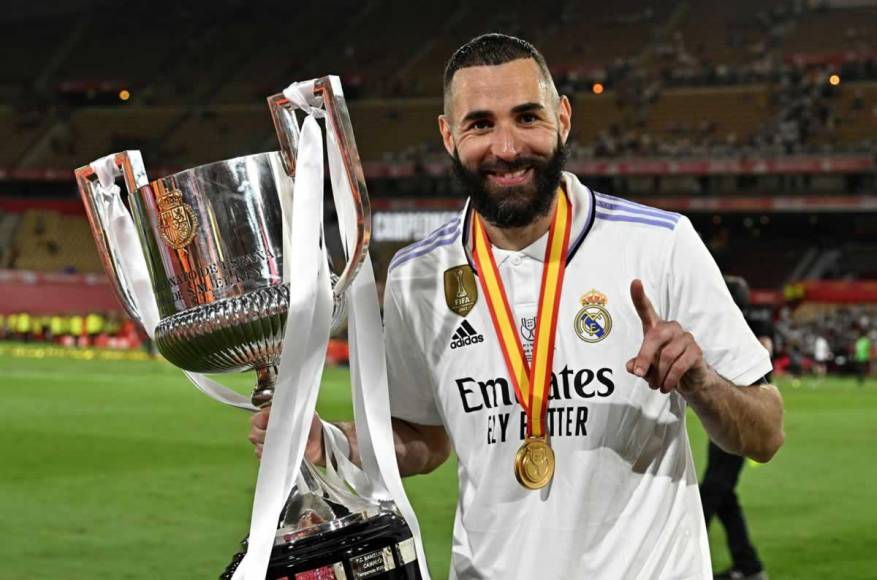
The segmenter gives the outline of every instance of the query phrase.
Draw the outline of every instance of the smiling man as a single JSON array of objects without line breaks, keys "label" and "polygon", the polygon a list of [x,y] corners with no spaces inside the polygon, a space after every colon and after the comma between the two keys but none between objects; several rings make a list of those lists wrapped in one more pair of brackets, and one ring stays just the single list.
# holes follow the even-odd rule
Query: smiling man
[{"label": "smiling man", "polygon": [[[445,113],[439,118],[439,126],[445,147],[451,155],[455,174],[472,201],[472,206],[487,223],[502,229],[529,227],[536,234],[553,207],[565,160],[564,144],[570,131],[571,108],[567,97],[559,97],[542,58],[537,59],[517,59],[493,66],[472,66],[458,69],[453,61],[447,70],[445,81]],[[531,239],[520,239],[520,233],[516,230],[511,237],[528,246]],[[457,54],[461,64],[469,53]]]},{"label": "smiling man", "polygon": [[[438,121],[441,135],[468,203],[459,216],[423,240],[398,252],[391,262],[385,292],[385,323],[391,404],[398,462],[403,475],[427,473],[445,461],[452,446],[458,458],[459,496],[454,533],[452,577],[470,579],[701,579],[711,577],[708,544],[685,424],[686,405],[695,411],[713,441],[728,451],[766,462],[782,444],[782,400],[777,390],[762,379],[772,369],[767,352],[749,330],[711,257],[686,217],[594,192],[563,170],[572,117],[568,99],[558,95],[544,59],[529,43],[509,36],[490,34],[471,40],[452,56],[445,71],[444,112]],[[251,439],[258,445],[263,441],[267,410],[255,415]],[[308,455],[312,461],[321,461],[319,422],[315,423]],[[355,461],[359,461],[354,427],[342,423]]]}]

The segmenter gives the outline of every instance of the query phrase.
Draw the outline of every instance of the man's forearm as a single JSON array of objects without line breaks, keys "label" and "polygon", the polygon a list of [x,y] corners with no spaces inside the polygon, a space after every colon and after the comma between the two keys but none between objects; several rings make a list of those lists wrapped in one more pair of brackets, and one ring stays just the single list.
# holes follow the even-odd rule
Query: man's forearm
[{"label": "man's forearm", "polygon": [[[438,427],[426,427],[412,424],[393,418],[392,423],[397,461],[402,477],[428,473],[434,470],[447,459],[450,449],[442,428]],[[338,422],[334,425],[340,428],[347,438],[350,449],[349,459],[358,466],[362,466],[355,425],[353,422]]]},{"label": "man's forearm", "polygon": [[783,443],[783,402],[779,391],[772,385],[736,386],[713,371],[710,383],[693,393],[684,396],[701,421],[708,435],[718,446],[730,453],[747,456],[761,462],[770,460]]}]

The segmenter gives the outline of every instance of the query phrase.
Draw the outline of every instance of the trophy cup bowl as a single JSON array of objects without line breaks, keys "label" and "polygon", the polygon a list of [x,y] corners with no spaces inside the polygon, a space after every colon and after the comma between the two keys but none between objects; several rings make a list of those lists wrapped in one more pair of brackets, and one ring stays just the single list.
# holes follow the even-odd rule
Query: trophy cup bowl
[{"label": "trophy cup bowl", "polygon": [[155,343],[160,353],[174,365],[193,372],[220,373],[255,369],[258,383],[251,400],[259,407],[270,402],[289,304],[289,286],[283,283],[283,247],[281,199],[292,195],[292,179],[286,174],[279,152],[269,152],[207,164],[157,180],[137,190],[129,199],[133,212],[141,218],[141,241],[147,256],[161,320],[155,330]]},{"label": "trophy cup bowl", "polygon": [[[115,153],[113,162],[127,185],[129,205],[147,264],[160,318],[154,337],[157,350],[173,364],[185,370],[200,373],[219,373],[256,370],[257,384],[251,396],[253,404],[260,407],[270,403],[289,304],[289,286],[283,282],[284,229],[282,204],[291,207],[296,150],[299,132],[292,105],[280,94],[269,97],[269,105],[282,151],[256,154],[206,164],[149,182],[139,151]],[[314,90],[326,101],[327,121],[338,139],[352,192],[351,207],[356,217],[356,245],[348,249],[345,268],[332,274],[334,299],[333,330],[343,323],[343,295],[364,259],[370,236],[370,211],[365,183],[338,77],[325,77],[315,81]],[[98,198],[93,167],[84,166],[74,172],[101,259],[119,298],[129,315],[143,325],[119,256],[108,235],[108,219]]]},{"label": "trophy cup bowl", "polygon": [[[250,400],[257,408],[270,404],[282,349],[289,304],[289,286],[284,281],[284,254],[297,249],[288,247],[284,213],[291,208],[298,130],[293,104],[280,94],[267,99],[282,150],[239,157],[203,165],[150,181],[139,152],[125,151],[112,155],[114,176],[124,177],[130,211],[155,297],[159,320],[154,332],[155,346],[168,361],[184,370],[201,373],[219,373],[255,370],[258,379]],[[372,502],[325,478],[305,460],[295,487],[279,520],[268,578],[282,577],[321,561],[334,549],[333,556],[350,575],[359,566],[371,566],[378,548],[389,567],[385,578],[420,578],[410,530],[392,502]],[[346,249],[344,267],[332,274],[334,299],[333,328],[343,321],[343,295],[366,256],[370,233],[370,213],[364,178],[338,77],[324,77],[314,81],[314,92],[325,104],[327,128],[337,140],[351,195],[345,211],[355,217],[356,241]],[[120,249],[114,241],[108,207],[96,182],[97,173],[90,164],[76,170],[76,179],[102,262],[123,307],[133,319],[144,325]],[[223,577],[229,577],[238,562],[233,562]],[[295,284],[294,272],[285,277]]]},{"label": "trophy cup bowl", "polygon": [[[146,183],[129,192],[128,200],[146,260],[160,317],[154,337],[157,350],[171,363],[190,372],[220,373],[256,370],[258,383],[252,395],[253,404],[260,407],[270,402],[289,304],[289,286],[283,282],[283,225],[282,198],[291,199],[293,180],[287,175],[279,151],[239,157],[200,166]],[[95,238],[107,237],[96,214],[100,211],[91,195],[83,195]],[[146,175],[138,152],[118,153],[123,166],[135,166],[135,173]],[[340,292],[336,292],[335,324],[340,323]],[[138,320],[140,315],[131,306],[128,313]],[[106,252],[105,261],[112,261],[111,252]]]}]

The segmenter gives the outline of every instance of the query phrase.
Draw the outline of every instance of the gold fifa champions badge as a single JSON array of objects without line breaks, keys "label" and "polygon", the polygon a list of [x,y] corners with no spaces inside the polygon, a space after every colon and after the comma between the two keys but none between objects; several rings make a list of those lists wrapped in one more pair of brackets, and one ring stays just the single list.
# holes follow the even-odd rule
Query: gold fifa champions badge
[{"label": "gold fifa champions badge", "polygon": [[589,343],[600,342],[608,336],[612,327],[612,319],[606,307],[608,301],[605,295],[593,289],[581,297],[580,302],[582,307],[575,316],[574,325],[575,330],[580,339]]},{"label": "gold fifa champions badge", "polygon": [[527,489],[534,490],[544,487],[551,481],[555,470],[555,457],[554,452],[544,437],[528,437],[518,451],[515,458],[515,475],[518,482]]},{"label": "gold fifa champions badge", "polygon": [[161,191],[157,196],[157,204],[160,211],[159,216],[159,228],[162,239],[175,249],[184,249],[194,238],[197,225],[197,221],[191,206],[183,202],[182,193],[178,190],[174,189],[169,191]]},{"label": "gold fifa champions badge", "polygon": [[444,290],[447,305],[451,311],[463,317],[467,316],[477,302],[478,296],[478,289],[473,270],[469,265],[461,265],[444,271]]}]

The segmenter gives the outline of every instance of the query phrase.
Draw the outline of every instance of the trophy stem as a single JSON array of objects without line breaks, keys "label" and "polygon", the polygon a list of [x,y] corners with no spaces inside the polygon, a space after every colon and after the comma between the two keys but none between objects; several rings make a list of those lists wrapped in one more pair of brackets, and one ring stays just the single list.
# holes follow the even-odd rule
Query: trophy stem
[{"label": "trophy stem", "polygon": [[251,397],[251,401],[254,406],[261,408],[270,405],[273,396],[277,375],[277,367],[272,365],[261,367],[257,367],[254,369],[257,375],[257,384],[252,393]]}]

